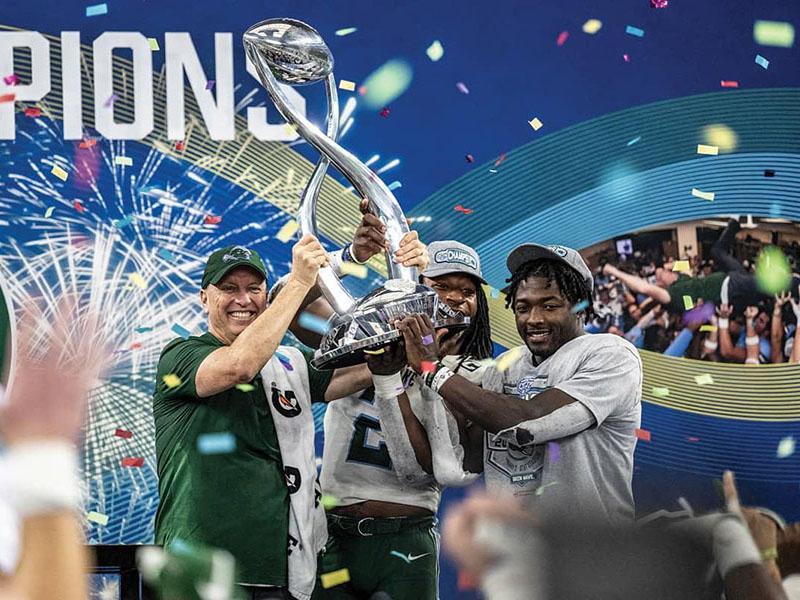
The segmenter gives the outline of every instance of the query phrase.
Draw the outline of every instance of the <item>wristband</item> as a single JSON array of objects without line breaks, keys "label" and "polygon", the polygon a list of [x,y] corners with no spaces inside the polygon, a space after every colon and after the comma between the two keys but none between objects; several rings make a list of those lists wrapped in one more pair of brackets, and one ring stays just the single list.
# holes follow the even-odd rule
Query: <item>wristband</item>
[{"label": "wristband", "polygon": [[21,518],[36,514],[55,512],[63,510],[77,510],[80,500],[77,451],[72,444],[64,440],[42,439],[34,441],[24,442],[10,447],[0,461],[0,488],[3,492],[3,498]]},{"label": "wristband", "polygon": [[712,351],[716,350],[718,347],[718,343],[713,341],[708,340],[704,340],[704,346],[707,350]]},{"label": "wristband", "polygon": [[719,572],[723,579],[735,568],[748,564],[758,564],[762,561],[761,556],[747,528],[739,518],[733,516],[729,516],[719,521],[714,527],[712,537],[713,552]]},{"label": "wristband", "polygon": [[440,389],[448,379],[455,375],[450,369],[442,365],[434,374],[430,379],[428,386],[432,391],[438,394]]},{"label": "wristband", "polygon": [[745,360],[745,364],[753,364],[757,365],[761,363],[760,362],[759,359],[755,358],[748,358]]},{"label": "wristband", "polygon": [[776,560],[778,557],[778,552],[777,547],[773,547],[761,550],[761,556],[764,561]]},{"label": "wristband", "polygon": [[729,327],[729,319],[727,318],[719,318],[718,321],[718,328],[721,329],[728,329]]},{"label": "wristband", "polygon": [[401,373],[398,372],[390,375],[382,375],[372,374],[372,379],[375,390],[375,396],[383,398],[394,398],[402,394],[405,390]]},{"label": "wristband", "polygon": [[352,243],[348,243],[342,250],[342,262],[353,262],[360,265],[366,264],[369,259],[362,261],[357,260],[351,251]]},{"label": "wristband", "polygon": [[747,336],[745,339],[745,344],[749,346],[752,346],[759,345],[761,339],[757,336]]}]

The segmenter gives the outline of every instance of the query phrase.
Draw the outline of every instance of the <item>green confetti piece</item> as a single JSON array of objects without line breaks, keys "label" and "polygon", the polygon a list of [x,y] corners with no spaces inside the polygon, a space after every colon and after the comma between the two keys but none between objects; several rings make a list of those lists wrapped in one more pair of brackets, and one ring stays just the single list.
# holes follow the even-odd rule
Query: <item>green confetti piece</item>
[{"label": "green confetti piece", "polygon": [[400,59],[392,59],[377,69],[366,78],[362,84],[366,91],[363,97],[365,104],[372,109],[380,109],[385,107],[407,90],[413,78],[413,70],[409,63]]},{"label": "green confetti piece", "polygon": [[336,507],[340,504],[338,499],[331,495],[323,494],[321,500],[324,510],[328,511],[329,510]]},{"label": "green confetti piece", "polygon": [[235,386],[237,390],[247,393],[252,391],[256,388],[252,384],[244,383],[243,384],[239,384]]},{"label": "green confetti piece", "polygon": [[653,387],[651,391],[652,395],[656,397],[665,397],[669,396],[669,389],[666,387]]},{"label": "green confetti piece", "polygon": [[786,458],[794,454],[795,450],[795,441],[793,437],[789,436],[780,440],[777,450],[777,458]]},{"label": "green confetti piece", "polygon": [[766,294],[771,295],[786,291],[789,287],[791,280],[791,267],[788,260],[781,250],[775,246],[766,246],[759,254],[756,260],[755,273],[756,281],[760,290]]},{"label": "green confetti piece", "polygon": [[683,300],[684,306],[686,311],[693,309],[694,307],[693,301],[692,297],[688,295],[683,295]]}]

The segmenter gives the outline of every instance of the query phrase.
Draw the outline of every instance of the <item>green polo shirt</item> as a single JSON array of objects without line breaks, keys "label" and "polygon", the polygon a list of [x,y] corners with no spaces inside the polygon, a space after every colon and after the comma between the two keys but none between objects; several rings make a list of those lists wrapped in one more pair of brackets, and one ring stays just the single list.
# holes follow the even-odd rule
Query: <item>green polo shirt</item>
[{"label": "green polo shirt", "polygon": [[700,278],[696,278],[690,277],[684,274],[680,274],[677,280],[670,286],[667,289],[670,295],[669,311],[675,313],[682,313],[686,311],[683,296],[691,296],[694,305],[700,297],[706,302],[712,302],[717,305],[720,303],[720,297],[723,280],[727,277],[727,273],[721,272],[714,272],[706,277]]},{"label": "green polo shirt", "polygon": [[[275,428],[260,374],[252,383],[254,389],[247,391],[235,387],[206,398],[199,398],[194,384],[197,371],[204,358],[225,344],[209,333],[170,342],[163,351],[158,364],[153,405],[160,501],[155,520],[156,544],[166,544],[176,539],[198,542],[230,551],[238,562],[239,583],[282,586],[287,585],[287,559],[289,499]],[[235,440],[234,450],[218,453],[203,453],[198,447],[198,436],[216,434],[231,434]],[[322,401],[333,372],[317,370],[308,365],[312,401]],[[180,384],[169,389],[163,379],[166,374],[180,377]],[[308,364],[313,354],[307,349],[302,351]]]}]

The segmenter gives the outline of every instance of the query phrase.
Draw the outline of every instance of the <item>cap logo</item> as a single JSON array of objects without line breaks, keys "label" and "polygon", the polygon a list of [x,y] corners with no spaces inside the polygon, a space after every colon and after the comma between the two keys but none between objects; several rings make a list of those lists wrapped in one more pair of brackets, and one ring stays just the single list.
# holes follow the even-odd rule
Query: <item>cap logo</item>
[{"label": "cap logo", "polygon": [[240,246],[235,246],[227,253],[222,257],[223,262],[228,262],[240,260],[250,260],[252,253],[252,251],[247,248]]},{"label": "cap logo", "polygon": [[434,256],[434,262],[439,263],[457,263],[462,264],[474,270],[478,270],[478,263],[474,256],[467,252],[462,250],[452,249],[445,249],[436,252]]},{"label": "cap logo", "polygon": [[551,245],[547,247],[559,256],[563,258],[567,256],[568,253],[566,248],[556,245]]}]

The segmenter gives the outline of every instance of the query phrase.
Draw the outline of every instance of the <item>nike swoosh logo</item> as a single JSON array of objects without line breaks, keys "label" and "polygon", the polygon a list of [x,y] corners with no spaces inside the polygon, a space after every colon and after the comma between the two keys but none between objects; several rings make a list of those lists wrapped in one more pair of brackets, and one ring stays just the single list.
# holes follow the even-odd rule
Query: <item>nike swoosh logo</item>
[{"label": "nike swoosh logo", "polygon": [[411,554],[405,555],[397,551],[392,550],[390,553],[391,556],[397,557],[403,560],[409,564],[414,561],[420,558],[430,555],[430,553],[426,553],[415,556]]}]

